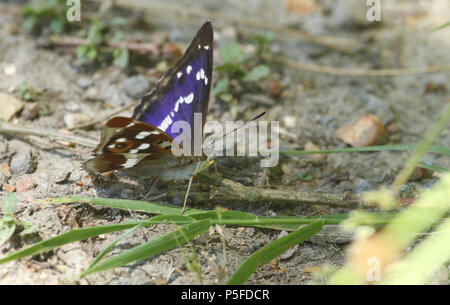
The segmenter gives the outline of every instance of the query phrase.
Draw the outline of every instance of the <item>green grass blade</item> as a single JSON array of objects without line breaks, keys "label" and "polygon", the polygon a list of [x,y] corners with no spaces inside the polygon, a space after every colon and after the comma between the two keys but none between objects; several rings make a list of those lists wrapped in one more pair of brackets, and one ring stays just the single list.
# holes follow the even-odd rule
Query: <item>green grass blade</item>
[{"label": "green grass blade", "polygon": [[[366,152],[389,151],[409,151],[414,150],[418,147],[415,145],[383,145],[379,146],[372,146],[356,148],[347,148],[329,149],[313,151],[298,150],[280,151],[280,154],[291,155],[300,155],[323,154],[341,153],[358,152]],[[450,147],[435,146],[431,146],[427,149],[427,153],[428,152],[450,156]]]},{"label": "green grass blade", "polygon": [[185,217],[182,222],[178,215],[171,217],[170,215],[163,218],[161,217],[155,220],[151,217],[149,220],[134,222],[129,222],[118,224],[112,224],[87,228],[72,230],[49,239],[39,242],[0,259],[0,264],[17,259],[32,255],[49,251],[60,246],[74,242],[83,240],[100,235],[128,229],[140,224],[143,226],[148,226],[154,224],[168,223],[181,224],[185,224],[192,221]]},{"label": "green grass blade", "polygon": [[113,268],[118,267],[153,256],[185,243],[196,236],[201,234],[207,230],[211,225],[211,221],[207,220],[200,220],[179,228],[173,231],[166,233],[127,251],[122,252],[115,256],[97,264],[92,268],[82,273],[82,277],[95,272],[104,271]]},{"label": "green grass blade", "polygon": [[151,218],[149,219],[153,221],[158,221],[162,223],[165,223],[177,225],[183,225],[188,224],[197,220],[197,219],[194,218],[189,216],[177,215],[158,215]]},{"label": "green grass blade", "polygon": [[[291,216],[287,217],[259,217],[249,213],[229,210],[220,212],[220,221],[217,210],[204,211],[202,210],[190,209],[186,210],[185,216],[181,216],[181,208],[173,206],[163,205],[140,201],[103,198],[73,197],[55,198],[53,201],[59,203],[78,202],[82,202],[90,204],[96,204],[126,210],[131,209],[131,210],[170,216],[167,222],[183,225],[189,223],[194,219],[197,220],[208,219],[212,220],[215,224],[251,226],[281,230],[295,231],[300,224],[308,224],[317,220],[317,217],[311,218],[295,217]],[[326,224],[339,224],[348,216],[335,216],[327,217],[323,216]],[[162,220],[166,218],[158,218],[155,216],[153,220]],[[191,219],[185,218],[188,214]],[[175,218],[177,214],[180,218]]]},{"label": "green grass blade", "polygon": [[435,172],[439,172],[440,173],[450,171],[450,170],[439,166],[426,164],[422,163],[420,163],[416,166],[421,167]]},{"label": "green grass blade", "polygon": [[87,270],[91,269],[94,266],[108,253],[114,248],[116,244],[138,229],[142,227],[142,223],[137,224],[137,225],[125,232],[117,238],[95,257],[94,261],[90,264]]},{"label": "green grass blade", "polygon": [[[79,202],[91,204],[100,205],[125,210],[129,210],[154,214],[181,214],[181,208],[176,206],[157,204],[145,201],[131,200],[122,199],[102,198],[94,198],[74,196],[57,198],[52,200],[53,203],[66,203]],[[194,213],[201,212],[201,210],[191,209],[187,208],[184,215],[189,215],[190,213]]]},{"label": "green grass blade", "polygon": [[450,259],[450,219],[446,219],[422,242],[415,248],[401,261],[389,266],[380,284],[400,285],[423,285],[433,276],[440,267],[445,265]]},{"label": "green grass blade", "polygon": [[311,224],[310,224],[272,242],[254,253],[244,261],[230,278],[227,283],[229,285],[237,285],[244,284],[250,276],[254,273],[256,269],[266,264],[283,253],[284,252],[295,245],[309,238],[319,232],[323,226],[323,221],[317,221]]},{"label": "green grass blade", "polygon": [[9,240],[13,235],[16,229],[16,225],[13,223],[9,224],[0,225],[0,246],[1,246]]},{"label": "green grass blade", "polygon": [[[267,217],[257,216],[247,213],[236,211],[229,210],[225,211],[220,211],[220,218],[216,211],[209,211],[201,213],[194,213],[189,216],[198,220],[203,219],[211,219],[212,224],[244,226],[249,226],[275,229],[282,230],[295,231],[300,225],[313,223],[321,219],[326,224],[339,224],[344,221],[349,217],[349,214],[338,214],[318,215],[309,217],[289,216],[285,216]],[[380,225],[388,223],[396,214],[391,212],[383,212],[381,213],[368,213],[369,217],[367,219],[366,225]]]},{"label": "green grass blade", "polygon": [[435,28],[430,31],[433,32],[434,32],[442,29],[446,27],[450,26],[450,22],[448,22]]},{"label": "green grass blade", "polygon": [[7,194],[3,200],[2,203],[2,207],[3,215],[6,216],[13,216],[15,212],[17,200],[16,195],[13,193],[7,193]]},{"label": "green grass blade", "polygon": [[392,183],[391,188],[398,190],[400,186],[407,182],[408,178],[412,175],[413,172],[420,160],[429,150],[433,143],[438,137],[442,132],[450,121],[450,103],[446,103],[448,104],[444,104],[443,108],[440,112],[438,117],[432,125],[428,128],[423,137],[417,146],[417,147],[405,163],[401,171],[397,175],[395,179]]},{"label": "green grass blade", "polygon": [[[314,218],[290,216],[264,217],[256,216],[252,214],[238,211],[227,210],[218,212],[214,210],[215,211],[209,211],[191,214],[190,216],[198,220],[203,219],[211,219],[213,224],[225,225],[248,226],[263,228],[267,228],[279,230],[294,231],[302,224],[309,224],[317,221],[319,219]],[[325,220],[325,224],[338,224],[347,218],[348,215],[342,218],[332,217]]]},{"label": "green grass blade", "polygon": [[109,233],[130,228],[136,225],[136,223],[132,224],[115,224],[100,226],[89,228],[84,228],[70,231],[49,239],[36,243],[31,246],[16,252],[1,259],[0,260],[0,264],[13,260],[32,255],[48,251],[60,246],[77,241],[83,240],[92,237],[97,236],[101,234]]},{"label": "green grass blade", "polygon": [[[58,198],[53,202],[82,202],[92,204],[97,204],[126,210],[130,209],[140,211],[156,214],[165,215],[171,219],[153,217],[152,220],[158,221],[166,219],[166,223],[172,223],[182,225],[187,224],[194,220],[210,219],[215,224],[246,226],[250,226],[280,230],[295,231],[299,225],[311,223],[319,219],[323,219],[326,224],[339,224],[349,216],[347,214],[319,215],[321,216],[307,217],[284,216],[280,217],[261,217],[248,213],[237,211],[229,210],[217,212],[216,210],[211,210],[207,211],[194,209],[189,209],[184,216],[180,214],[182,208],[174,206],[162,205],[140,201],[103,198],[70,197]],[[184,218],[188,216],[192,218]],[[383,219],[381,223],[385,223]]]},{"label": "green grass blade", "polygon": [[216,220],[220,219],[225,220],[233,219],[237,221],[242,220],[250,220],[254,221],[259,219],[259,217],[249,213],[237,211],[230,210],[222,211],[215,210],[212,210],[208,211],[204,211],[190,214],[189,216],[198,220],[205,219],[211,219]]}]

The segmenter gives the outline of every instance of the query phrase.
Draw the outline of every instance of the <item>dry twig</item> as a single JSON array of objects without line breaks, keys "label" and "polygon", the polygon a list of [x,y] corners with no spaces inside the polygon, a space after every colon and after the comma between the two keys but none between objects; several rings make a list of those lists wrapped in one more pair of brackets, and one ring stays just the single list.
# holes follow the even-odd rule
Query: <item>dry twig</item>
[{"label": "dry twig", "polygon": [[321,66],[307,63],[303,63],[288,59],[276,58],[272,56],[265,55],[264,57],[266,60],[278,62],[288,67],[304,71],[319,73],[342,76],[353,76],[376,77],[388,77],[403,76],[425,74],[437,73],[450,72],[450,66],[442,66],[419,68],[391,69],[380,69],[376,70],[364,69],[347,69]]},{"label": "dry twig", "polygon": [[129,109],[139,104],[139,101],[127,105],[114,110],[110,113],[107,115],[91,121],[83,124],[77,125],[71,128],[68,129],[70,130],[85,128],[91,126],[98,123],[104,122],[111,117],[119,113]]},{"label": "dry twig", "polygon": [[[243,202],[252,203],[256,202],[263,203],[290,204],[315,205],[324,205],[343,208],[356,208],[361,207],[363,203],[360,198],[354,195],[348,194],[339,195],[335,194],[318,193],[312,192],[300,192],[289,189],[277,189],[261,188],[249,186],[245,186],[237,182],[226,179],[221,179],[221,186],[202,184],[199,189],[197,184],[190,192],[189,196],[194,202],[201,203],[230,203]],[[168,193],[168,198],[182,198],[186,192],[185,187],[183,188],[170,190]],[[210,191],[205,191],[206,187]]]},{"label": "dry twig", "polygon": [[161,1],[126,0],[125,0],[116,0],[115,4],[120,6],[129,7],[137,9],[146,9],[152,11],[158,12],[158,17],[163,12],[177,13],[177,20],[184,15],[188,14],[189,15],[200,16],[209,19],[223,20],[229,22],[234,22],[253,27],[275,32],[288,37],[297,39],[326,47],[346,53],[353,53],[355,49],[357,49],[359,45],[356,41],[349,39],[330,37],[322,37],[312,36],[298,30],[277,25],[270,22],[264,22],[248,18],[249,17],[243,18],[239,16],[228,15],[214,11],[191,7],[178,4],[174,4]]},{"label": "dry twig", "polygon": [[[157,45],[153,43],[132,42],[126,41],[119,42],[106,42],[106,46],[117,49],[118,48],[124,47],[131,51],[141,54],[151,54],[156,56],[160,56],[160,51]],[[69,36],[49,36],[49,42],[55,45],[72,46],[76,46],[83,45],[88,41],[82,38]]]},{"label": "dry twig", "polygon": [[48,138],[52,140],[63,141],[69,142],[80,145],[92,148],[96,147],[98,141],[93,139],[71,135],[61,133],[56,131],[45,129],[38,128],[34,127],[22,127],[6,123],[0,122],[0,134],[10,134],[14,135],[18,134],[39,136]]}]

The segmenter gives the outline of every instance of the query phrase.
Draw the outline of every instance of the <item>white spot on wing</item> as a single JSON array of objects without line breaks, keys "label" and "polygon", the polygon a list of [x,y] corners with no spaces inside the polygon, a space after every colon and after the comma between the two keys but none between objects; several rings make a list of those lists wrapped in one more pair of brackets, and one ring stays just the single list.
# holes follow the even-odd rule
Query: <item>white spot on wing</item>
[{"label": "white spot on wing", "polygon": [[175,104],[174,109],[175,112],[178,112],[179,106],[181,104],[185,101],[184,100],[182,96],[180,96],[180,97]]},{"label": "white spot on wing", "polygon": [[125,138],[120,138],[115,141],[117,142],[125,142],[128,140]]},{"label": "white spot on wing", "polygon": [[152,134],[154,132],[142,131],[138,133],[135,138],[138,139],[143,139],[148,136]]},{"label": "white spot on wing", "polygon": [[209,45],[205,45],[204,48],[206,50],[208,50],[209,49]]},{"label": "white spot on wing", "polygon": [[170,115],[167,115],[158,127],[159,128],[164,131],[166,131],[168,128],[173,122],[172,117],[171,119]]},{"label": "white spot on wing", "polygon": [[164,149],[170,148],[171,146],[171,142],[166,141],[162,143],[161,142],[160,147],[162,147]]},{"label": "white spot on wing", "polygon": [[184,98],[185,102],[187,103],[185,104],[189,104],[193,101],[194,97],[194,94],[192,93],[190,94]]},{"label": "white spot on wing", "polygon": [[188,65],[186,69],[187,74],[189,75],[192,69],[192,66],[190,65]]},{"label": "white spot on wing", "polygon": [[150,147],[150,144],[148,143],[143,143],[138,147],[136,148],[139,150],[144,150]]},{"label": "white spot on wing", "polygon": [[177,78],[180,78],[182,76],[182,72],[177,72]]},{"label": "white spot on wing", "polygon": [[128,128],[134,126],[135,124],[136,123],[133,122],[129,123],[126,127]]},{"label": "white spot on wing", "polygon": [[132,167],[138,163],[138,159],[127,159],[126,163],[122,166],[125,168],[129,168]]},{"label": "white spot on wing", "polygon": [[205,85],[206,85],[208,81],[206,75],[205,77],[205,72],[203,68],[199,70],[196,74],[196,79],[198,80],[205,79]]}]

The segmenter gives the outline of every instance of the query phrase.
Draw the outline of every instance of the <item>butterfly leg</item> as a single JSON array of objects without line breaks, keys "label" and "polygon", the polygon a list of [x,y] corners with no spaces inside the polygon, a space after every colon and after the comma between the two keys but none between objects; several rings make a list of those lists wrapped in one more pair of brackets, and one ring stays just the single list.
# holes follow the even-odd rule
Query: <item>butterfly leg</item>
[{"label": "butterfly leg", "polygon": [[183,207],[181,211],[181,215],[182,213],[183,215],[185,210],[188,197],[188,196],[192,182],[194,178],[194,176],[190,176],[190,177],[187,190],[184,201]]},{"label": "butterfly leg", "polygon": [[142,200],[145,201],[152,192],[157,183],[159,182],[160,178],[158,178],[160,177],[156,178],[154,182],[152,184],[149,191],[147,193],[143,198]]}]

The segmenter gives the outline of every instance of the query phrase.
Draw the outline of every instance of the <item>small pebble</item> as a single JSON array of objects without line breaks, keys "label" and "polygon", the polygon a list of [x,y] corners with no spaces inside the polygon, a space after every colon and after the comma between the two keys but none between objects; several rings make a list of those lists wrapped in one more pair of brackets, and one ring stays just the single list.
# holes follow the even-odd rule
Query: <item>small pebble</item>
[{"label": "small pebble", "polygon": [[176,44],[169,42],[165,42],[162,48],[162,55],[164,59],[170,60],[180,58],[178,57],[182,56],[182,52],[181,51]]},{"label": "small pebble", "polygon": [[371,182],[367,180],[363,180],[356,186],[355,190],[355,194],[358,195],[359,195],[367,191],[368,191],[373,188]]},{"label": "small pebble", "polygon": [[35,182],[34,181],[31,177],[27,176],[24,177],[17,181],[15,186],[18,193],[20,193],[28,190],[34,187],[35,186]]},{"label": "small pebble", "polygon": [[83,114],[79,113],[69,113],[71,114],[67,114],[64,116],[64,120],[66,127],[70,129],[75,127],[76,126],[87,123],[91,121],[91,118]]},{"label": "small pebble", "polygon": [[3,184],[3,187],[2,187],[5,192],[14,192],[16,189],[17,188],[13,185],[9,184]]},{"label": "small pebble", "polygon": [[418,181],[431,177],[433,173],[431,170],[420,167],[416,167],[411,175],[408,180],[409,181]]},{"label": "small pebble", "polygon": [[0,159],[3,159],[6,155],[8,152],[8,142],[4,141],[0,141]]},{"label": "small pebble", "polygon": [[80,103],[72,101],[71,102],[67,102],[65,105],[65,109],[71,112],[76,113],[81,111]]},{"label": "small pebble", "polygon": [[[319,163],[327,159],[327,155],[323,154],[313,154],[309,156],[309,159],[314,163]],[[308,151],[319,151],[320,149],[319,147],[312,142],[310,141],[308,141],[305,145],[304,149]]]},{"label": "small pebble", "polygon": [[295,168],[295,164],[292,162],[283,162],[281,165],[281,171],[282,171],[284,175],[289,176],[292,174]]},{"label": "small pebble", "polygon": [[353,147],[363,147],[385,143],[388,137],[384,127],[376,116],[371,114],[363,115],[354,123],[343,126],[338,129],[335,134],[337,138]]},{"label": "small pebble", "polygon": [[150,87],[149,80],[148,82],[147,78],[142,75],[138,75],[127,78],[124,82],[123,81],[122,88],[123,90],[127,96],[134,99],[138,99],[140,98],[147,93]]},{"label": "small pebble", "polygon": [[25,106],[24,110],[23,110],[21,115],[24,119],[28,120],[32,120],[38,117],[39,111],[39,105],[36,103],[27,103]]},{"label": "small pebble", "polygon": [[10,173],[8,172],[9,173],[4,172],[0,172],[0,188],[3,185],[7,184],[8,181],[10,177]]},{"label": "small pebble", "polygon": [[287,0],[285,1],[284,2],[284,9],[286,13],[295,13],[299,15],[306,16],[315,12],[320,12],[321,8],[316,1],[312,0],[300,0],[302,1],[294,0]]},{"label": "small pebble", "polygon": [[289,115],[285,115],[283,119],[285,127],[290,128],[295,128],[297,125],[297,118],[295,116]]},{"label": "small pebble", "polygon": [[2,173],[9,174],[10,172],[10,168],[8,164],[7,163],[3,163],[1,164],[0,165],[0,172]]},{"label": "small pebble", "polygon": [[394,134],[398,132],[399,132],[400,129],[399,128],[396,124],[392,123],[390,123],[390,124],[386,126],[386,131],[390,134]]},{"label": "small pebble", "polygon": [[428,93],[446,93],[447,89],[445,83],[440,83],[428,82],[426,85],[425,92]]},{"label": "small pebble", "polygon": [[233,41],[237,39],[237,31],[235,27],[231,26],[227,26],[222,29],[221,33],[223,36],[225,38]]},{"label": "small pebble", "polygon": [[98,88],[94,87],[89,87],[86,91],[84,95],[84,98],[94,100],[99,99],[99,92]]},{"label": "small pebble", "polygon": [[12,158],[9,167],[10,165],[10,171],[11,173],[16,175],[29,174],[34,172],[37,166],[37,165],[33,157],[33,155],[31,149],[24,147],[23,149],[18,151]]},{"label": "small pebble", "polygon": [[70,178],[71,172],[69,171],[65,171],[60,173],[55,177],[54,183],[55,182],[57,184],[62,184],[67,183],[69,178]]},{"label": "small pebble", "polygon": [[8,66],[7,64],[3,70],[4,74],[5,74],[9,76],[16,74],[17,70],[17,68],[15,64],[8,64]]},{"label": "small pebble", "polygon": [[281,86],[279,81],[275,80],[270,80],[265,83],[264,88],[266,92],[266,93],[273,97],[276,97],[280,96],[281,92]]},{"label": "small pebble", "polygon": [[93,82],[91,78],[82,76],[84,77],[80,77],[76,83],[80,88],[85,89],[91,86],[92,86]]},{"label": "small pebble", "polygon": [[14,96],[9,94],[3,93],[0,92],[0,119],[5,120],[3,121],[8,121],[18,112],[24,107],[25,103],[21,101]]}]

